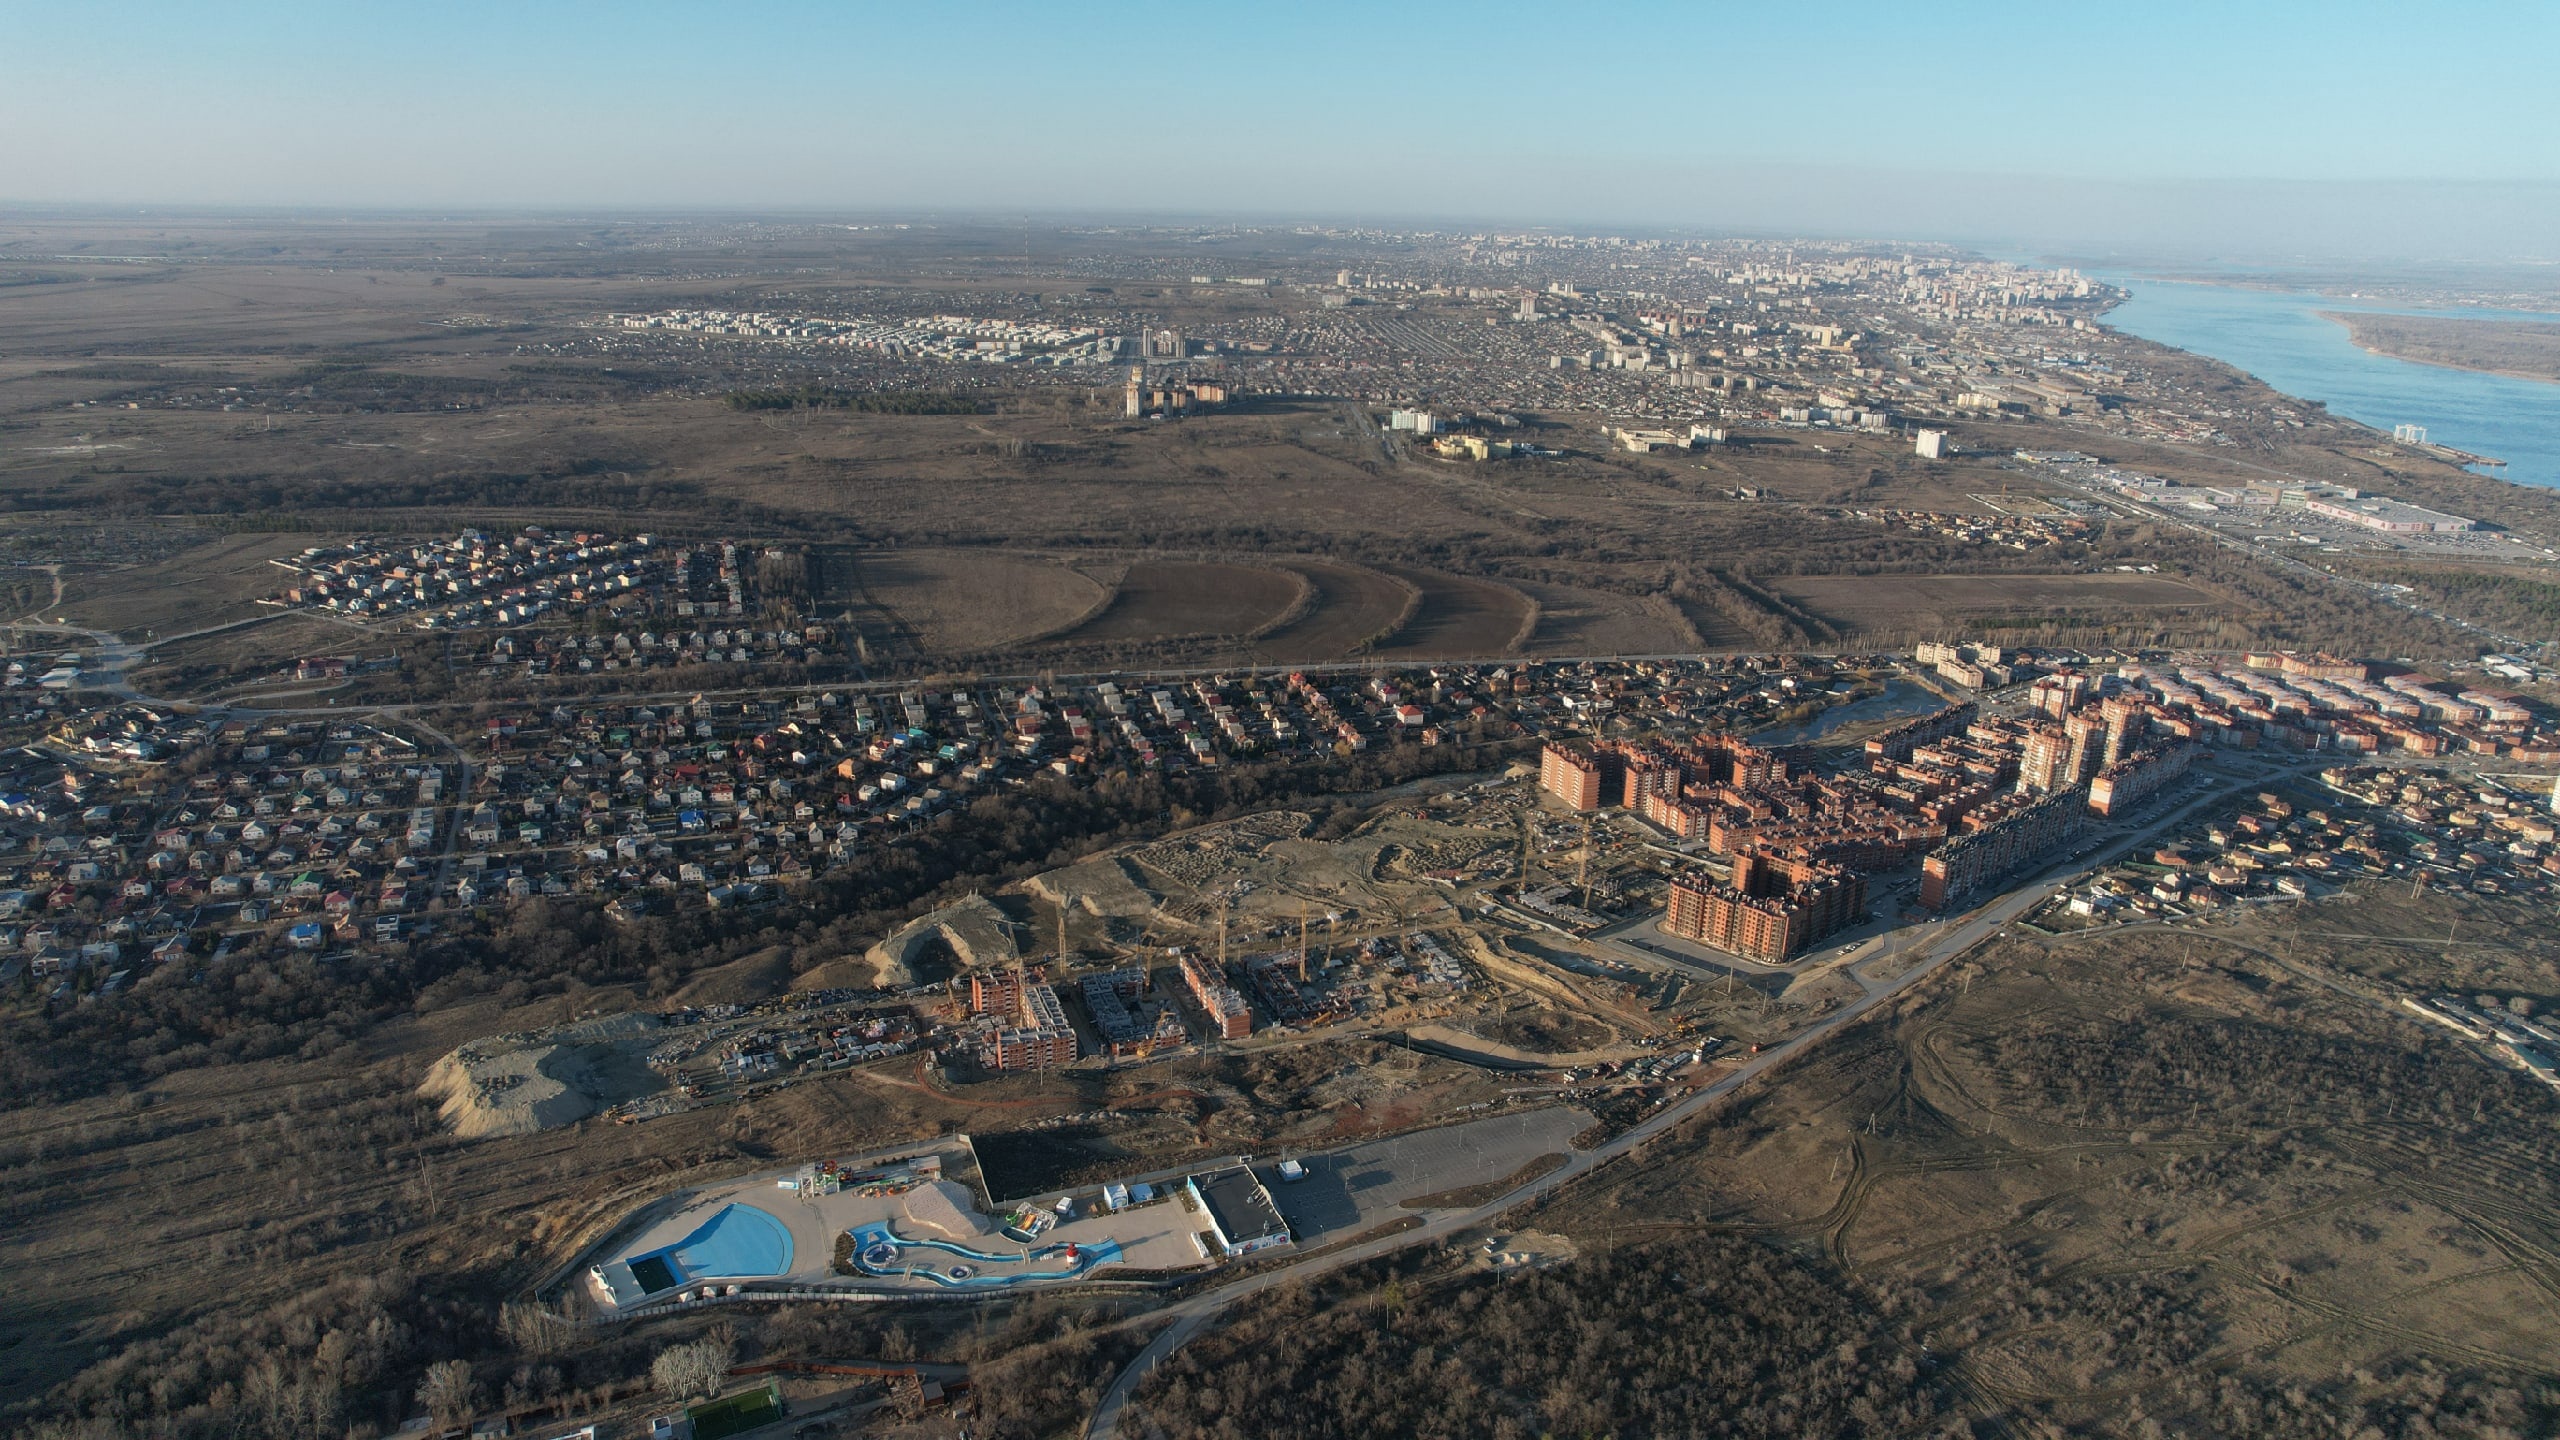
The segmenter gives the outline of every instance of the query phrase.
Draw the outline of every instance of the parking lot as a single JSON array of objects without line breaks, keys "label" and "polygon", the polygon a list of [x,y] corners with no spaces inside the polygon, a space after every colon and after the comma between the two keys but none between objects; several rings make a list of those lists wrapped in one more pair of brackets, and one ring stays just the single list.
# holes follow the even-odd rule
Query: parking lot
[{"label": "parking lot", "polygon": [[1570,1151],[1572,1137],[1593,1125],[1592,1117],[1582,1111],[1560,1107],[1498,1116],[1300,1157],[1309,1174],[1295,1182],[1281,1182],[1275,1166],[1258,1166],[1299,1245],[1323,1244],[1398,1217],[1404,1200],[1500,1180],[1515,1173],[1539,1156]]}]

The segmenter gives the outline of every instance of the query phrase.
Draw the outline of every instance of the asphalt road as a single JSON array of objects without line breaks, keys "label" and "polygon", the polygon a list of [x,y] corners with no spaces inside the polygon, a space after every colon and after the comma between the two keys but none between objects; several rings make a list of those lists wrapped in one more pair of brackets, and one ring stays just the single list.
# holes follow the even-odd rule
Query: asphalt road
[{"label": "asphalt road", "polygon": [[1862,988],[1859,996],[1788,1040],[1764,1050],[1735,1071],[1674,1103],[1597,1149],[1574,1153],[1565,1166],[1479,1207],[1434,1214],[1421,1227],[1261,1273],[1230,1285],[1199,1293],[1143,1318],[1172,1321],[1124,1370],[1097,1405],[1084,1433],[1088,1440],[1114,1440],[1121,1411],[1145,1376],[1227,1307],[1265,1291],[1490,1223],[1508,1210],[1544,1196],[1684,1123],[1911,988],[2069,885],[2072,881],[2239,788],[2265,783],[2272,771],[2253,765],[2236,773],[2207,777],[2215,783],[2188,799],[2105,839],[2084,855],[2029,879],[1964,915],[1920,925],[1923,957],[1887,980],[1870,973],[1909,953],[1908,947],[1883,948],[1842,968]]}]

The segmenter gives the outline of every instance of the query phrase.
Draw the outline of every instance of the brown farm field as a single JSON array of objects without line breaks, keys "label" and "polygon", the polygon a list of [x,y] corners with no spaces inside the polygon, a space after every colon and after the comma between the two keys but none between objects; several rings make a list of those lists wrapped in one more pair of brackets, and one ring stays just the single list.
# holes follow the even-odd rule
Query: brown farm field
[{"label": "brown farm field", "polygon": [[1660,595],[1640,597],[1608,591],[1548,583],[1522,581],[1513,583],[1539,604],[1536,626],[1526,648],[1531,654],[1575,656],[1690,653],[1708,648],[1699,630],[1673,602]]},{"label": "brown farm field", "polygon": [[1191,636],[1243,636],[1284,618],[1303,601],[1312,598],[1311,582],[1285,569],[1237,564],[1143,561],[1131,564],[1106,609],[1060,638],[1070,644],[1097,641],[1143,641]]},{"label": "brown farm field", "polygon": [[1089,575],[1047,558],[990,551],[897,551],[850,557],[850,590],[870,607],[866,629],[883,626],[896,638],[927,654],[953,656],[1015,645],[1077,625],[1113,600],[1113,591]]},{"label": "brown farm field", "polygon": [[2093,574],[2031,575],[1839,575],[1786,577],[1768,583],[1787,600],[1849,629],[1858,631],[1911,626],[1937,616],[1945,621],[1967,616],[2006,614],[2029,615],[2064,610],[2146,610],[2219,604],[2218,596],[2172,576],[2101,571]]},{"label": "brown farm field", "polygon": [[1411,583],[1362,566],[1314,560],[1293,560],[1287,564],[1312,585],[1314,593],[1305,612],[1264,636],[1257,649],[1282,661],[1336,659],[1395,624],[1418,593]]},{"label": "brown farm field", "polygon": [[1532,600],[1520,590],[1499,582],[1399,566],[1381,566],[1384,570],[1408,581],[1421,590],[1421,604],[1405,625],[1370,653],[1378,659],[1416,659],[1454,657],[1489,657],[1515,653],[1535,617]]}]

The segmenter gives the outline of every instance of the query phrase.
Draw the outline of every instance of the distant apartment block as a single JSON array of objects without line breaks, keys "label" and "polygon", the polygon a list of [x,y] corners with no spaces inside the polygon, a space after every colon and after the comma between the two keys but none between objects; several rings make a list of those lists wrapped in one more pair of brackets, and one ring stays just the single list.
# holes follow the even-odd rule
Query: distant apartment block
[{"label": "distant apartment block", "polygon": [[[1863,749],[1871,762],[1880,759],[1896,762],[1909,759],[1915,747],[1952,735],[1962,734],[1978,715],[1978,708],[1970,702],[1944,708],[1894,727],[1868,740]],[[1922,663],[1932,663],[1924,657]]]}]

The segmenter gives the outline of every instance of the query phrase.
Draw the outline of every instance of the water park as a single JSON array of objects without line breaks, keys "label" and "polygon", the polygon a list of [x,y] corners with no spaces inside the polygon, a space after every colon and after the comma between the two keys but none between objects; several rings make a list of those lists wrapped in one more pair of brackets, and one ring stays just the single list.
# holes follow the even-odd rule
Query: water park
[{"label": "water park", "polygon": [[1029,1283],[1073,1280],[1123,1257],[1116,1239],[1087,1244],[1070,1241],[1030,1248],[1009,1254],[992,1252],[935,1239],[902,1238],[888,1222],[878,1222],[849,1231],[851,1260],[862,1274],[876,1278],[920,1280],[944,1289],[994,1289]]},{"label": "water park", "polygon": [[972,1184],[979,1170],[964,1136],[905,1151],[819,1162],[662,1197],[627,1221],[585,1269],[585,1285],[601,1309],[622,1312],[775,1288],[947,1294],[1076,1281],[1106,1267],[1157,1272],[1199,1267],[1225,1255],[1208,1217],[1176,1186],[1114,1186],[1025,1200],[992,1213]]},{"label": "water park", "polygon": [[618,1268],[629,1275],[633,1288],[625,1293],[643,1295],[676,1289],[691,1281],[709,1279],[762,1279],[788,1274],[794,1249],[789,1230],[772,1214],[747,1204],[727,1203],[687,1236],[671,1244],[617,1263]]}]

